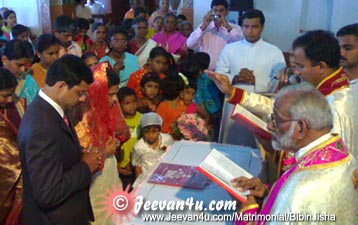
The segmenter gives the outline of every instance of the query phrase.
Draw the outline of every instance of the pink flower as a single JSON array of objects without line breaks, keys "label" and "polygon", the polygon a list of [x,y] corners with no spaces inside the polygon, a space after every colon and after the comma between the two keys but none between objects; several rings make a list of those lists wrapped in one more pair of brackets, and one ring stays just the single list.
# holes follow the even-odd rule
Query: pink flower
[{"label": "pink flower", "polygon": [[178,133],[185,139],[187,140],[198,141],[202,141],[207,139],[207,137],[208,131],[205,125],[205,121],[196,114],[182,114],[177,120],[173,127],[173,130]]}]

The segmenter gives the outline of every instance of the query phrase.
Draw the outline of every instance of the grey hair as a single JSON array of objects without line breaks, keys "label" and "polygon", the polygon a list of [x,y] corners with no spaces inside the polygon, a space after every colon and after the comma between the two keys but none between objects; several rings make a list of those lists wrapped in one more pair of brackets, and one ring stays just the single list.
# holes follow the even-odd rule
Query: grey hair
[{"label": "grey hair", "polygon": [[189,21],[184,20],[184,21],[181,22],[179,26],[180,26],[180,30],[182,27],[182,26],[186,25],[190,26],[190,27],[193,31],[193,26],[191,22]]},{"label": "grey hair", "polygon": [[276,98],[290,98],[290,105],[288,109],[288,112],[291,118],[296,119],[304,119],[307,123],[310,129],[320,130],[328,128],[331,129],[333,126],[333,117],[331,109],[329,104],[324,96],[310,84],[306,82],[302,83],[288,86],[282,89],[278,94]]}]

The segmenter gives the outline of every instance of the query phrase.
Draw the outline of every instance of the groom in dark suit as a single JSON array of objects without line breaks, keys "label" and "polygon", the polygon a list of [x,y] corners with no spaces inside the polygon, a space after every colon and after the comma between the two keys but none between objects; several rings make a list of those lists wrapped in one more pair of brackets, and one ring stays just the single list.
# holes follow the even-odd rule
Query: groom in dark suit
[{"label": "groom in dark suit", "polygon": [[53,224],[60,225],[88,225],[90,220],[93,221],[93,214],[89,197],[89,187],[92,175],[98,168],[100,157],[96,149],[89,149],[82,154],[77,136],[71,124],[68,120],[65,111],[86,100],[88,85],[93,82],[92,72],[79,57],[72,55],[67,55],[56,60],[49,68],[46,78],[46,86],[39,93],[28,108],[23,118],[18,135],[18,144],[23,174],[23,201],[24,223],[30,225],[48,225]]}]

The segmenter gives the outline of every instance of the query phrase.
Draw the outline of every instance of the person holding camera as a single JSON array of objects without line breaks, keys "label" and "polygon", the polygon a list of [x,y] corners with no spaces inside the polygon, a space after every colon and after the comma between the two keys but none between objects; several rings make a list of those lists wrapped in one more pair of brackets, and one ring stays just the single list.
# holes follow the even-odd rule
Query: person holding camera
[{"label": "person holding camera", "polygon": [[214,70],[219,57],[221,51],[226,44],[240,40],[244,37],[240,26],[228,22],[225,17],[229,14],[228,3],[224,0],[212,0],[211,6],[211,10],[205,15],[203,21],[191,34],[187,40],[187,44],[188,48],[197,50],[197,49],[201,52],[205,52],[209,54],[211,59],[209,67],[210,70]]}]

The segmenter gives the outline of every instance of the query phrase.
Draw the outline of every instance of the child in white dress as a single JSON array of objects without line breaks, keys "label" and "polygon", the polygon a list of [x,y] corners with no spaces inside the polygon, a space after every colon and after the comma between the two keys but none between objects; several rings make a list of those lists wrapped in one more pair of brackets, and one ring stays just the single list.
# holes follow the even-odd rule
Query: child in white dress
[{"label": "child in white dress", "polygon": [[132,187],[136,187],[148,174],[154,168],[161,156],[168,148],[173,143],[173,139],[169,134],[161,133],[162,119],[157,113],[151,112],[142,115],[142,117],[140,121],[142,137],[134,146],[132,152],[132,164],[134,167],[137,178]]}]

